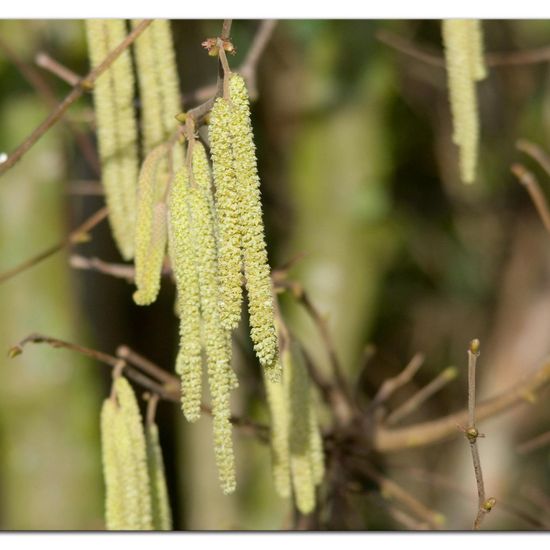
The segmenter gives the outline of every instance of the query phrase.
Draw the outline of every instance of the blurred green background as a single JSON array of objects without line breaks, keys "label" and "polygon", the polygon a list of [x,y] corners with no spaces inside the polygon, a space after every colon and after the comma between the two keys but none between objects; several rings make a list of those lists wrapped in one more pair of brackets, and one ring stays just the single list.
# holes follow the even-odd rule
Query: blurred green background
[{"label": "blurred green background", "polygon": [[[443,69],[397,51],[379,39],[380,30],[442,55],[439,21],[280,21],[258,67],[259,97],[253,112],[271,264],[276,268],[301,252],[304,256],[291,271],[328,319],[340,358],[358,395],[366,404],[385,378],[397,374],[414,353],[421,350],[428,359],[412,384],[395,396],[394,406],[451,364],[459,367],[461,375],[408,420],[432,419],[466,406],[466,343],[475,336],[482,340],[479,392],[481,399],[511,386],[550,353],[550,241],[526,194],[510,172],[510,164],[522,159],[539,176],[544,190],[550,191],[549,177],[514,148],[521,137],[550,146],[550,60],[492,67],[479,89],[482,134],[478,182],[471,187],[460,184]],[[174,289],[166,279],[158,302],[145,309],[133,304],[130,284],[101,274],[70,269],[69,256],[74,253],[120,263],[106,223],[94,228],[92,241],[63,251],[0,286],[0,443],[0,529],[103,529],[103,494],[99,442],[99,408],[111,384],[108,369],[66,351],[34,346],[12,361],[5,356],[8,348],[31,332],[40,332],[112,353],[124,343],[172,371],[177,347],[177,323],[173,313]],[[209,419],[187,426],[177,405],[161,403],[159,421],[176,529],[279,529],[292,527],[292,507],[276,495],[271,480],[269,448],[236,432],[239,490],[225,498],[217,486]],[[0,273],[55,243],[102,205],[96,174],[85,159],[68,124],[59,123],[0,182]],[[82,21],[0,21],[0,152],[11,152],[51,109],[51,97],[61,100],[71,87],[35,65],[35,55],[43,51],[82,76],[89,70]],[[550,523],[549,508],[535,504],[533,494],[550,494],[550,456],[546,448],[521,458],[514,449],[520,442],[548,428],[549,410],[543,399],[480,425],[488,437],[479,443],[488,490],[517,511],[499,505],[485,522],[488,529],[533,529],[532,517]],[[446,514],[448,529],[469,528],[477,497],[467,445],[457,430],[457,437],[436,446],[378,458],[379,467],[427,504]],[[216,62],[199,45],[206,37],[218,35],[222,21],[172,21],[184,101],[198,89],[215,81]],[[511,52],[550,45],[550,21],[484,21],[486,51]],[[242,330],[238,369],[241,385],[233,401],[234,412],[268,421],[259,370],[250,356],[250,344]],[[356,498],[355,514],[342,529],[403,529],[388,513],[386,503],[374,487]],[[327,367],[314,327],[289,298],[282,297],[282,307],[290,325],[319,364]],[[88,139],[95,140],[90,94],[71,107],[66,119]],[[236,20],[231,35],[239,53],[229,61],[234,69],[243,60],[260,22]],[[40,74],[43,86],[35,87],[20,68]],[[366,348],[373,353],[365,368],[361,367]]]}]

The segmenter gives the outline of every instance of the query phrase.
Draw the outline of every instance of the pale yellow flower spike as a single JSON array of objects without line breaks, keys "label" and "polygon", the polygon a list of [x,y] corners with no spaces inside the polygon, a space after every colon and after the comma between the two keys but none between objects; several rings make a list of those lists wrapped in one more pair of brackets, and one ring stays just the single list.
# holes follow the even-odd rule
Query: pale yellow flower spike
[{"label": "pale yellow flower spike", "polygon": [[313,478],[315,485],[319,485],[322,481],[324,477],[325,471],[323,444],[322,437],[318,421],[316,410],[316,403],[311,390],[310,389],[309,406],[310,436],[309,444],[310,448],[310,459]]},{"label": "pale yellow flower spike", "polygon": [[[134,253],[134,241],[136,186],[138,169],[137,128],[133,103],[134,97],[134,80],[129,52],[126,49],[95,83],[93,91],[99,151],[102,169],[102,181],[109,210],[109,219],[114,239],[123,258],[127,260],[132,258]],[[112,19],[90,19],[85,22],[91,66],[95,67],[100,64],[111,50],[121,42],[126,35],[126,28],[124,20]]]},{"label": "pale yellow flower spike", "polygon": [[151,498],[153,522],[153,529],[168,531],[172,529],[172,518],[168,495],[163,458],[159,440],[158,427],[154,422],[146,426],[147,455],[148,459],[149,475],[151,483]]},{"label": "pale yellow flower spike", "polygon": [[182,409],[187,420],[194,423],[200,416],[202,387],[201,326],[200,313],[200,297],[199,284],[189,205],[189,178],[185,164],[176,174],[169,196],[169,252],[178,294],[177,304],[180,320],[180,347],[176,364],[176,371],[182,378]]},{"label": "pale yellow flower spike", "polygon": [[275,326],[272,287],[264,234],[261,199],[254,141],[250,117],[249,99],[244,79],[239,75],[233,74],[230,79],[231,115],[230,129],[232,134],[232,144],[240,207],[244,272],[248,297],[248,305],[250,317],[251,336],[257,356],[263,366],[272,367],[277,364],[278,346]]},{"label": "pale yellow flower spike", "polygon": [[203,322],[208,369],[208,375],[212,404],[215,453],[219,476],[223,492],[227,494],[233,492],[236,488],[232,433],[230,419],[230,391],[235,381],[231,374],[231,349],[228,344],[227,331],[220,323],[217,254],[214,220],[212,216],[211,197],[211,180],[207,157],[204,148],[200,142],[194,142],[192,163],[193,169],[193,183],[190,188],[192,217],[195,239],[197,266],[200,285],[200,299]]},{"label": "pale yellow flower spike", "polygon": [[158,178],[159,165],[167,154],[167,145],[161,145],[151,151],[144,162],[139,177],[138,187],[137,210],[135,238],[135,281],[137,289],[133,297],[136,304],[141,305],[148,305],[155,301],[160,289],[160,281],[166,246],[166,211],[163,202],[163,197],[159,194],[157,177]]},{"label": "pale yellow flower spike", "polygon": [[101,414],[101,438],[102,460],[106,494],[105,503],[105,508],[106,528],[109,530],[121,530],[125,528],[125,511],[124,506],[123,483],[121,467],[117,453],[117,434],[115,428],[115,419],[117,412],[115,403],[110,399],[106,399],[103,404]]},{"label": "pale yellow flower spike", "polygon": [[310,397],[310,392],[308,376],[299,350],[295,344],[291,344],[290,349],[286,349],[282,355],[284,377],[287,395],[289,412],[289,440],[290,466],[293,490],[297,508],[304,514],[310,514],[315,507],[315,483],[311,460],[311,428],[309,403]]},{"label": "pale yellow flower spike", "polygon": [[269,406],[271,422],[270,431],[270,436],[273,478],[276,491],[281,497],[286,498],[291,495],[290,474],[289,449],[289,404],[287,398],[287,391],[283,383],[279,382],[273,382],[266,377],[264,372],[264,382],[266,390],[267,401]]},{"label": "pale yellow flower spike", "polygon": [[122,377],[117,377],[114,382],[114,386],[119,408],[115,424],[119,423],[118,430],[122,451],[124,470],[128,472],[128,481],[125,487],[125,507],[128,511],[127,519],[132,529],[145,530],[152,530],[152,517],[150,485],[145,438],[142,420],[135,395],[128,381]]},{"label": "pale yellow flower spike", "polygon": [[[169,20],[154,20],[150,26],[139,36],[134,45],[136,64],[139,84],[141,108],[141,120],[143,140],[143,152],[144,156],[157,146],[170,140],[178,126],[175,116],[182,111],[179,88],[179,82],[171,34],[170,24]],[[184,158],[183,148],[177,144],[172,149],[172,162],[170,166],[168,157],[161,163],[159,173],[160,190],[163,194],[170,177],[182,166]],[[141,21],[136,20],[131,23],[135,28]]]},{"label": "pale yellow flower spike", "polygon": [[217,98],[211,113],[209,132],[215,189],[216,209],[218,232],[218,252],[220,291],[220,306],[221,322],[226,329],[233,329],[238,325],[241,315],[242,291],[241,213],[233,157],[230,128],[230,111],[229,104],[224,98]]},{"label": "pale yellow flower spike", "polygon": [[477,97],[475,82],[485,77],[486,73],[482,57],[482,35],[479,21],[466,20],[444,20],[442,30],[446,59],[451,109],[453,120],[453,141],[459,146],[459,159],[461,179],[466,183],[473,183],[475,179],[478,152],[479,128]]}]

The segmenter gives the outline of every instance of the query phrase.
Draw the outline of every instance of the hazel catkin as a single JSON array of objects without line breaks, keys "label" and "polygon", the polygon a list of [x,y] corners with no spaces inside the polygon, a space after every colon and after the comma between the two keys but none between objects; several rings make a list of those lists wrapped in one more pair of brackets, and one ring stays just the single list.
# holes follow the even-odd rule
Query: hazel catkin
[{"label": "hazel catkin", "polygon": [[461,179],[466,183],[473,183],[475,179],[479,142],[479,119],[476,86],[476,82],[486,77],[486,70],[483,60],[481,23],[477,20],[452,19],[443,21],[442,30],[448,76],[449,95],[453,122],[453,141],[459,148],[459,163]]},{"label": "hazel catkin", "polygon": [[[137,127],[134,108],[135,84],[129,51],[125,50],[95,82],[93,92],[99,151],[102,172],[101,179],[109,212],[109,220],[115,242],[123,258],[129,260],[134,256],[134,238],[137,176],[138,172]],[[107,56],[110,51],[120,44],[126,35],[126,25],[124,20],[116,19],[90,19],[85,22],[90,61],[93,68],[98,66]]]}]

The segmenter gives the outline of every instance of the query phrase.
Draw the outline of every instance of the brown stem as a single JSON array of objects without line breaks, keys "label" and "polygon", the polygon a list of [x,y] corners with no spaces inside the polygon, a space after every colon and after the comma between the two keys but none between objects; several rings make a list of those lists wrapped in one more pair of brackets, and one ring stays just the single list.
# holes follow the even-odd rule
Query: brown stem
[{"label": "brown stem", "polygon": [[88,232],[106,218],[108,213],[107,207],[103,207],[92,215],[79,226],[69,234],[69,236],[62,241],[48,248],[36,255],[23,262],[17,266],[0,274],[0,284],[1,284],[18,274],[36,265],[67,246],[80,242],[86,237]]},{"label": "brown stem", "polygon": [[550,430],[543,433],[518,445],[516,451],[520,454],[527,454],[543,447],[550,444]]},{"label": "brown stem", "polygon": [[59,121],[72,104],[76,102],[83,94],[86,91],[92,89],[95,82],[110,66],[122,53],[126,49],[131,45],[144,30],[151,24],[152,20],[144,20],[139,23],[117,47],[113,49],[101,63],[90,71],[73,89],[66,97],[26,139],[8,156],[7,160],[0,165],[0,177],[19,161],[45,133]]},{"label": "brown stem", "polygon": [[[419,46],[387,30],[380,30],[376,35],[377,39],[381,42],[408,56],[438,68],[445,68],[445,62],[444,58],[437,50],[423,46]],[[512,52],[489,52],[484,55],[485,62],[488,67],[494,67],[533,64],[548,62],[550,59],[550,46],[527,50]]]},{"label": "brown stem", "polygon": [[82,77],[67,67],[52,58],[46,52],[39,52],[35,57],[35,61],[36,65],[50,72],[65,82],[75,87],[82,79]]},{"label": "brown stem", "polygon": [[389,399],[390,396],[401,387],[410,382],[416,373],[422,365],[424,361],[424,355],[417,352],[401,372],[397,376],[385,380],[369,406],[369,410],[373,410]]},{"label": "brown stem", "polygon": [[514,164],[511,168],[512,173],[517,177],[519,181],[527,190],[531,199],[534,204],[546,230],[550,233],[550,211],[545,197],[535,176],[522,165],[520,164]]},{"label": "brown stem", "polygon": [[435,377],[432,381],[422,388],[404,403],[390,414],[384,422],[388,425],[394,425],[407,416],[419,408],[424,402],[450,382],[456,378],[457,374],[457,369],[453,367],[449,367]]},{"label": "brown stem", "polygon": [[546,173],[546,174],[550,176],[550,159],[546,152],[540,146],[529,141],[524,139],[521,139],[516,142],[516,148],[521,151],[525,153],[539,163]]},{"label": "brown stem", "polygon": [[[64,348],[92,358],[115,369],[122,367],[126,376],[141,386],[165,400],[180,404],[181,388],[179,378],[165,371],[163,375],[159,374],[162,369],[144,358],[140,358],[149,363],[149,368],[143,369],[149,373],[154,371],[157,379],[162,378],[166,380],[162,385],[156,382],[135,368],[127,364],[125,360],[103,352],[37,333],[33,333],[22,340],[8,351],[8,357],[13,358],[21,354],[27,343],[44,343],[56,348]],[[242,433],[255,436],[262,442],[268,442],[268,427],[245,418],[231,416],[230,420],[234,426],[239,428]],[[209,406],[202,404],[200,409],[211,416],[212,411]],[[143,363],[136,362],[134,366],[142,368]],[[150,368],[153,364],[154,369]]]},{"label": "brown stem", "polygon": [[[382,453],[389,453],[409,448],[421,447],[442,441],[457,433],[457,426],[464,426],[468,421],[468,409],[435,420],[416,424],[402,428],[389,429],[379,425],[375,430],[373,443],[374,449]],[[476,416],[479,421],[496,415],[503,411],[508,410],[523,402],[531,402],[538,391],[546,387],[550,381],[550,360],[548,360],[522,381],[515,384],[508,390],[494,397],[481,402],[476,407]]]},{"label": "brown stem", "polygon": [[[39,72],[32,65],[25,62],[4,42],[0,38],[0,48],[10,60],[18,69],[22,75],[44,100],[45,104],[51,109],[56,107],[57,100],[50,87]],[[89,136],[80,130],[78,126],[72,121],[64,118],[63,121],[74,136],[76,143],[81,151],[88,164],[95,174],[100,175],[100,165],[96,150]]]}]

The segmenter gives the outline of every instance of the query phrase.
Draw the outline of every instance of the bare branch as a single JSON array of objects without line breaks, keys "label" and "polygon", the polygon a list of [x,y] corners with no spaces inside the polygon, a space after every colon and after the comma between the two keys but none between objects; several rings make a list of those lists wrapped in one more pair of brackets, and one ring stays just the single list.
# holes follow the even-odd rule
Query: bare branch
[{"label": "bare branch", "polygon": [[546,173],[550,176],[550,159],[545,151],[540,146],[529,141],[524,139],[521,139],[516,142],[516,148],[521,151],[525,153],[539,163]]},{"label": "bare branch", "polygon": [[144,20],[139,23],[117,47],[113,49],[101,63],[90,71],[72,90],[66,97],[46,118],[13,152],[9,154],[7,160],[0,165],[0,176],[17,163],[45,133],[59,121],[72,104],[76,102],[83,94],[84,92],[92,89],[95,82],[110,66],[122,53],[126,49],[131,45],[144,30],[151,24],[152,20]]},{"label": "bare branch", "polygon": [[525,186],[534,204],[546,230],[550,233],[550,211],[545,197],[535,176],[522,165],[520,164],[514,164],[511,168],[512,173],[516,176],[521,184]]},{"label": "bare branch", "polygon": [[[402,428],[390,429],[378,425],[374,434],[373,446],[375,450],[384,453],[394,452],[407,448],[421,447],[441,441],[456,434],[457,426],[466,425],[468,421],[468,409],[431,421],[416,424]],[[547,386],[550,381],[550,358],[536,370],[522,381],[517,382],[508,390],[494,397],[481,402],[476,408],[476,416],[479,421],[496,415],[503,411],[508,410],[524,402],[531,403],[537,393]]]},{"label": "bare branch", "polygon": [[389,415],[385,421],[386,425],[394,425],[407,416],[419,408],[424,402],[450,382],[456,378],[458,372],[455,367],[448,367],[433,379],[432,381],[422,388]]},{"label": "bare branch", "polygon": [[109,263],[95,257],[90,258],[74,254],[69,259],[69,263],[72,268],[83,270],[92,270],[118,278],[122,278],[131,283],[134,281],[135,273],[134,265]]},{"label": "bare branch", "polygon": [[67,67],[52,58],[46,52],[39,52],[35,57],[35,63],[40,67],[50,72],[65,82],[75,87],[82,79],[82,77]]},{"label": "bare branch", "polygon": [[[56,348],[64,348],[89,357],[114,369],[122,369],[128,378],[163,399],[180,404],[181,387],[179,378],[142,357],[134,362],[135,366],[150,374],[154,372],[157,379],[163,379],[163,383],[159,384],[132,366],[127,364],[126,360],[103,352],[37,333],[33,333],[22,340],[8,351],[8,357],[14,358],[21,354],[27,343],[44,343]],[[234,426],[238,427],[242,433],[252,435],[262,442],[268,442],[268,427],[245,418],[231,416],[230,420]],[[212,416],[212,409],[203,403],[200,410]],[[137,354],[133,353],[132,358],[137,359]],[[148,363],[147,367],[143,368],[144,363]],[[164,372],[161,376],[160,371]]]},{"label": "bare branch", "polygon": [[401,387],[410,382],[416,373],[422,365],[424,361],[424,355],[420,353],[417,353],[397,376],[385,380],[369,406],[369,410],[373,410],[389,399],[390,396]]},{"label": "bare branch", "polygon": [[550,444],[550,430],[543,433],[522,443],[517,447],[516,451],[520,454],[527,454],[543,447]]},{"label": "bare branch", "polygon": [[69,234],[69,236],[62,241],[48,248],[11,269],[0,274],[0,284],[1,284],[18,274],[36,265],[66,247],[84,240],[88,237],[88,232],[106,218],[108,213],[107,207],[103,207],[92,215],[79,226]]},{"label": "bare branch", "polygon": [[[410,41],[399,36],[387,30],[380,30],[376,35],[379,41],[408,56],[435,67],[441,68],[445,68],[445,61],[443,55],[435,49],[424,46],[419,46]],[[550,59],[550,46],[536,48],[528,50],[511,52],[489,52],[484,55],[485,62],[488,67],[494,67],[535,64],[548,62]]]}]

